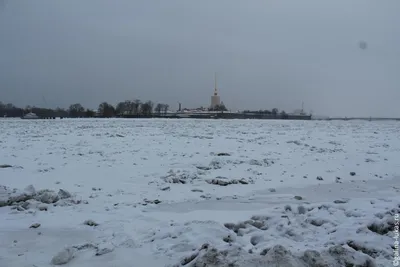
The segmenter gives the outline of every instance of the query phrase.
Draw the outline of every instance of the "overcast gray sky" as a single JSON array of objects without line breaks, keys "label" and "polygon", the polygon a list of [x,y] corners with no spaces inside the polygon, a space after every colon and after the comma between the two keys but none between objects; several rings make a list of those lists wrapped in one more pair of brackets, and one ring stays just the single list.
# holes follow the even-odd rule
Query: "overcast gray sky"
[{"label": "overcast gray sky", "polygon": [[[0,0],[0,96],[0,101],[13,103],[20,106],[31,105],[44,106],[43,94],[49,107],[65,107],[77,102],[94,109],[100,102],[107,101],[113,104],[126,99],[137,99],[168,103],[175,110],[178,100],[186,107],[209,106],[214,84],[214,72],[218,73],[218,81],[221,98],[229,109],[269,109],[276,107],[290,112],[304,104],[306,111],[312,110],[315,114],[336,116],[400,116],[400,0],[332,0],[328,1],[312,0],[293,1],[273,0],[204,0],[200,1],[170,0],[120,0],[116,1],[104,0]],[[367,49],[360,49],[359,43],[364,40],[368,43]]]}]

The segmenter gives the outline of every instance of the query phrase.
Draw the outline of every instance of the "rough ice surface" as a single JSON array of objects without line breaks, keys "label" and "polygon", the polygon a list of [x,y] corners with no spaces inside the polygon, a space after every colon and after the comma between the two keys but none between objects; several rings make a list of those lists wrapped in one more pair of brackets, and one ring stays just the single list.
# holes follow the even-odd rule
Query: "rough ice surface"
[{"label": "rough ice surface", "polygon": [[399,122],[335,121],[179,120],[145,119],[141,120],[107,119],[77,119],[30,121],[9,119],[0,121],[0,165],[9,167],[0,168],[0,266],[12,267],[65,265],[77,267],[206,266],[277,266],[282,267],[391,266],[393,255],[394,214],[400,213],[400,167],[398,159],[400,154]]}]

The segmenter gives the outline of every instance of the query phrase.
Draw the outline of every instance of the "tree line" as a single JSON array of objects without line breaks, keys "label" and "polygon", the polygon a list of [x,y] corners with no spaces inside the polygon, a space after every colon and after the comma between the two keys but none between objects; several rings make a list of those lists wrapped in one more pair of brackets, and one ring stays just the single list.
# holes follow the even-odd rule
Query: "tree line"
[{"label": "tree line", "polygon": [[[115,106],[107,102],[100,103],[96,111],[84,107],[79,103],[71,104],[68,109],[58,108],[54,109],[31,106],[27,106],[24,108],[17,107],[10,103],[5,104],[0,101],[0,117],[21,117],[25,114],[32,112],[41,117],[66,117],[79,118],[102,117],[121,117],[125,116],[136,117],[144,117],[161,116],[166,115],[169,109],[169,105],[167,104],[159,103],[155,105],[152,101],[143,102],[139,100],[126,100],[121,102],[120,102]],[[262,110],[254,111],[246,110],[242,113],[250,113],[271,115],[275,117],[288,118],[288,114],[283,110],[279,112],[278,108],[274,108],[271,110]],[[222,102],[221,104],[212,109],[210,108],[204,110],[224,112],[228,110]]]},{"label": "tree line", "polygon": [[58,108],[54,109],[31,106],[27,106],[23,108],[18,107],[10,103],[5,104],[0,101],[0,117],[21,117],[25,114],[32,112],[41,117],[70,117],[74,118],[85,117],[110,117],[127,116],[148,117],[156,115],[161,116],[167,114],[169,107],[167,104],[159,103],[155,105],[152,101],[143,102],[139,100],[125,100],[127,101],[120,102],[115,106],[107,102],[102,102],[98,107],[96,111],[84,107],[79,103],[71,104],[68,109]]}]

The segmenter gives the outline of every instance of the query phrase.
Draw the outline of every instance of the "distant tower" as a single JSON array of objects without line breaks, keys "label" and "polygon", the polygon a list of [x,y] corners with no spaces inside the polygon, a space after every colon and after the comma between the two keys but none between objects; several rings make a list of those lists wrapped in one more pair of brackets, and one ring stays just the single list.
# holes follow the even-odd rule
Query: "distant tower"
[{"label": "distant tower", "polygon": [[217,76],[215,72],[215,83],[214,94],[215,95],[211,96],[211,109],[215,108],[216,106],[220,105],[221,101],[220,100],[220,96],[218,95],[217,84]]}]

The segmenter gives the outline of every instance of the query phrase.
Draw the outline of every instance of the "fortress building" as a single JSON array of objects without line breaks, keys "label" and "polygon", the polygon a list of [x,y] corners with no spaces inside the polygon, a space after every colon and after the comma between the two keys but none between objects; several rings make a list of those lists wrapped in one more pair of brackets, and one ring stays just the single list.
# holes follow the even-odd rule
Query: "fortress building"
[{"label": "fortress building", "polygon": [[211,96],[211,104],[210,108],[213,109],[217,106],[219,106],[221,104],[220,97],[218,94],[217,85],[217,77],[215,72],[215,83],[214,94],[215,95]]}]

